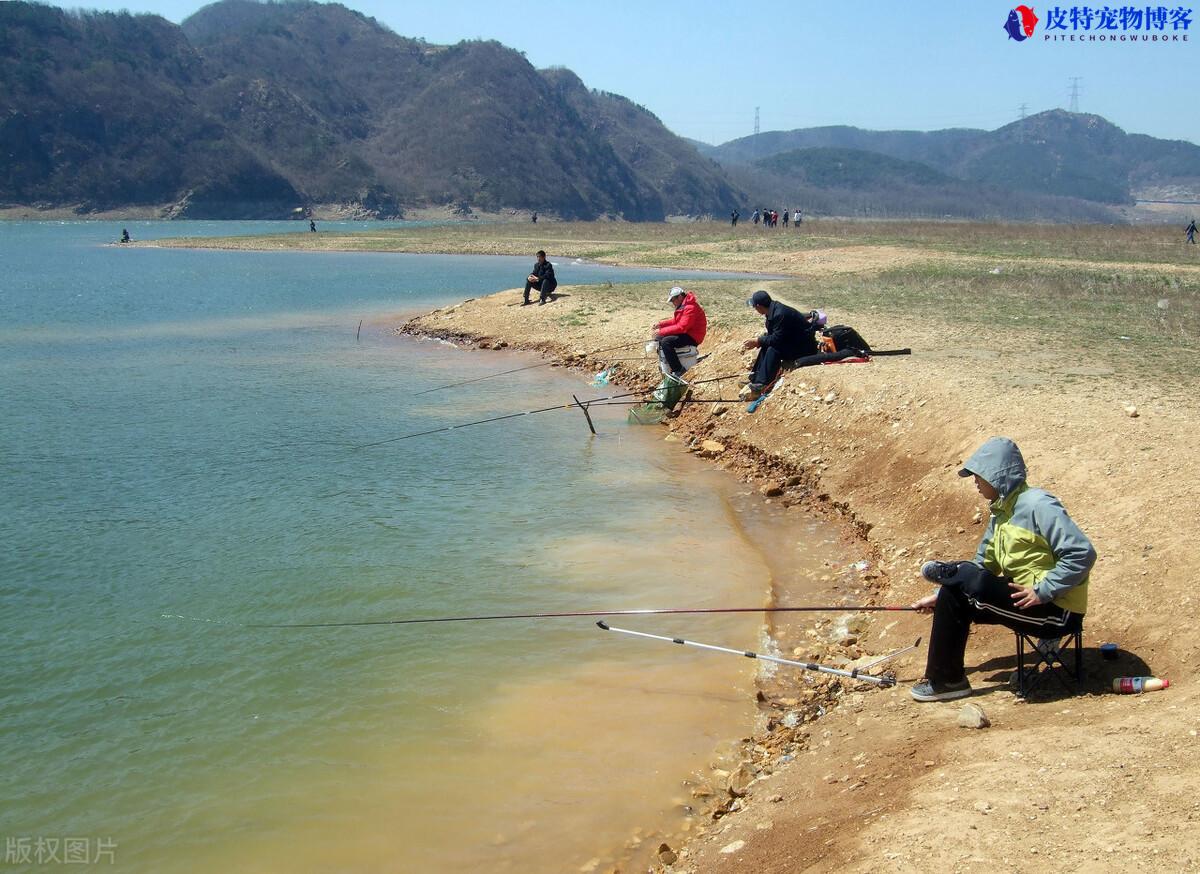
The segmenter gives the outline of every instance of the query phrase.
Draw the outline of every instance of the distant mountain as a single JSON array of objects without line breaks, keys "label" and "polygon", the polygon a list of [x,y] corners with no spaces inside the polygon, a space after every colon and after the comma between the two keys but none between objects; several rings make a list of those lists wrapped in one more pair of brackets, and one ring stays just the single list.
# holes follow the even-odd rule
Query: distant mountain
[{"label": "distant mountain", "polygon": [[[900,182],[931,190],[944,189],[948,178],[959,183],[960,194],[969,192],[964,183],[1001,206],[1004,193],[1027,196],[1013,198],[1010,213],[1069,212],[1084,201],[1110,208],[1132,204],[1135,190],[1154,185],[1200,189],[1200,145],[1127,134],[1101,117],[1055,110],[1044,112],[993,131],[958,129],[930,132],[898,131],[868,131],[850,127],[830,127],[766,133],[725,143],[709,153],[728,169],[738,165],[769,172],[776,183],[780,177],[818,188],[843,188],[848,179],[812,172],[826,150],[852,150],[858,154],[871,153],[908,163],[887,169],[879,165],[868,167],[860,156],[849,161],[856,190],[867,188],[868,177],[879,185]],[[912,174],[911,163],[921,164],[942,177],[919,182]],[[797,150],[812,152],[807,159],[796,158]],[[743,172],[737,178],[754,187]]]},{"label": "distant mountain", "polygon": [[373,20],[334,3],[222,1],[202,9],[178,27],[156,16],[71,12],[23,2],[0,3],[0,152],[10,159],[0,167],[0,204],[78,205],[85,210],[172,203],[175,214],[191,216],[280,216],[303,204],[337,203],[382,216],[399,215],[405,206],[453,204],[461,208],[536,210],[569,218],[620,217],[636,221],[720,211],[744,198],[717,165],[664,127],[651,113],[618,96],[590,91],[569,70],[536,71],[521,54],[491,41],[438,46],[396,35]]},{"label": "distant mountain", "polygon": [[239,216],[245,203],[254,202],[251,214],[288,210],[302,199],[289,181],[228,135],[220,124],[196,105],[193,93],[204,80],[202,59],[175,26],[158,17],[103,14],[76,16],[45,6],[10,1],[0,4],[0,156],[0,202],[53,206],[78,204],[89,210],[111,209],[130,204],[180,203],[196,216]]},{"label": "distant mountain", "polygon": [[747,165],[732,165],[727,169],[736,180],[759,195],[757,203],[767,206],[801,208],[810,214],[885,217],[965,218],[979,220],[1007,219],[1015,220],[1111,222],[1120,218],[1107,206],[1077,199],[1010,191],[1002,187],[957,179],[920,162],[902,160],[875,152],[854,149],[816,148],[783,152]]},{"label": "distant mountain", "polygon": [[811,148],[780,153],[756,162],[758,166],[780,175],[786,175],[811,185],[854,190],[867,190],[882,186],[927,185],[951,185],[955,180],[925,164],[913,161],[905,161],[877,153],[853,149]]}]

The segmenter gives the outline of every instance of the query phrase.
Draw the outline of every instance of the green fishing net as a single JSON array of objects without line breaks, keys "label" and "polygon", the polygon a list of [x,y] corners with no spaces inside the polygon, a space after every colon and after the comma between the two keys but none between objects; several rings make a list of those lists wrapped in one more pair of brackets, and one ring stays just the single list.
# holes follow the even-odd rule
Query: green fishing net
[{"label": "green fishing net", "polygon": [[687,383],[668,374],[652,393],[653,400],[630,409],[627,418],[628,424],[643,425],[657,424],[662,421],[666,414],[679,403],[688,387]]}]

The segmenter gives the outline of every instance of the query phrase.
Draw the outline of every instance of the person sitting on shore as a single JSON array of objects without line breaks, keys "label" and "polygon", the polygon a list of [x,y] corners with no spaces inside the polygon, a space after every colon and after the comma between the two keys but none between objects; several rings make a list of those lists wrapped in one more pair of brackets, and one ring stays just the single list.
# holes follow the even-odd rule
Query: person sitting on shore
[{"label": "person sitting on shore", "polygon": [[130,235],[127,229],[123,228],[120,242],[124,244],[125,243],[130,243],[131,239]]},{"label": "person sitting on shore", "polygon": [[1053,647],[1061,637],[1079,630],[1086,609],[1089,573],[1097,558],[1093,546],[1054,495],[1026,484],[1027,468],[1017,444],[1006,437],[991,437],[958,470],[959,477],[973,476],[977,491],[990,502],[991,518],[972,561],[926,562],[921,575],[942,588],[910,605],[917,611],[934,613],[924,681],[912,687],[911,696],[921,702],[950,700],[970,695],[972,690],[964,670],[964,655],[971,624],[997,624],[1038,637],[1042,646]]},{"label": "person sitting on shore", "polygon": [[765,318],[765,334],[745,341],[742,348],[746,350],[757,348],[759,350],[751,371],[749,383],[741,392],[741,396],[752,400],[758,397],[775,381],[785,361],[816,354],[815,326],[811,320],[797,310],[778,301],[774,301],[765,290],[757,290],[747,303]]},{"label": "person sitting on shore", "polygon": [[530,289],[535,289],[539,291],[539,305],[545,304],[550,298],[557,286],[557,282],[552,263],[548,261],[544,250],[539,250],[536,254],[536,261],[532,271],[527,278],[524,290],[523,306],[530,304]]},{"label": "person sitting on shore", "polygon": [[667,301],[676,307],[672,317],[658,322],[653,334],[659,345],[659,350],[671,375],[678,379],[682,377],[686,369],[681,362],[677,350],[682,347],[698,347],[704,340],[707,328],[706,314],[696,299],[695,294],[675,285],[670,291]]}]

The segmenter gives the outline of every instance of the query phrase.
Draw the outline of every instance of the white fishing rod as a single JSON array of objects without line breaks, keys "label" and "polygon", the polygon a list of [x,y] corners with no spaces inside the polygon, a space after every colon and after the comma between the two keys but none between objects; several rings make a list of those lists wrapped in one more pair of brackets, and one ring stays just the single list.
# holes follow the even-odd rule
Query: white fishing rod
[{"label": "white fishing rod", "polygon": [[921,641],[921,637],[912,645],[881,657],[862,668],[846,670],[810,662],[803,662],[746,651],[642,632],[610,626],[605,621],[601,620],[596,623],[599,628],[639,637],[654,639],[676,644],[689,646],[787,665],[803,669],[870,683],[882,688],[893,687],[896,683],[896,678],[888,673],[878,677],[864,672],[865,670],[917,648]]}]

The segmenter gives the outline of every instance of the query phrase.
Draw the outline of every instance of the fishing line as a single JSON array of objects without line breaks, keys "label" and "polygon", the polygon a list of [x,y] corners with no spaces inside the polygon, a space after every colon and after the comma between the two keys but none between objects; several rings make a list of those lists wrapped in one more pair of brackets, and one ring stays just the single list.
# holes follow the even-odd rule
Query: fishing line
[{"label": "fishing line", "polygon": [[[416,624],[502,620],[624,616],[716,614],[811,612],[913,612],[914,608],[910,606],[833,605],[829,606],[717,608],[683,608],[639,609],[484,615],[306,623],[244,623],[240,627],[260,629],[297,629],[386,626]],[[188,617],[164,614],[163,618],[192,619]],[[193,619],[209,622],[218,620]]]},{"label": "fishing line", "polygon": [[[432,388],[413,393],[413,397],[448,389],[522,371],[554,365],[557,361],[546,361],[540,363],[525,366],[445,385]],[[643,341],[634,342],[586,353],[588,357],[628,348],[636,345],[640,345]]]}]

